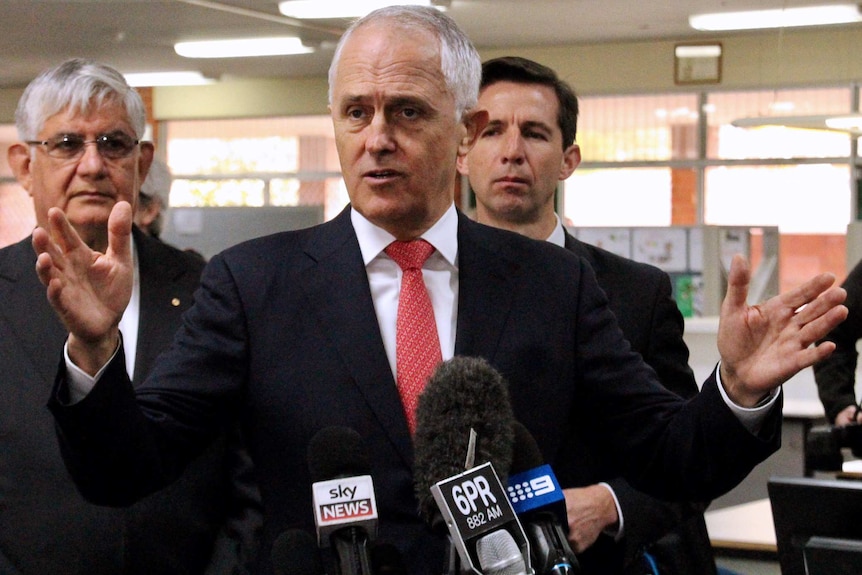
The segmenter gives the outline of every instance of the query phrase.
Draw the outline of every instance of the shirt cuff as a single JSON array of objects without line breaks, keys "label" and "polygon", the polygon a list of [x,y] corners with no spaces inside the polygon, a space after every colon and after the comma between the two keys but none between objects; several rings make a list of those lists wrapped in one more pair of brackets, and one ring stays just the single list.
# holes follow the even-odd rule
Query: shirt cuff
[{"label": "shirt cuff", "polygon": [[82,370],[72,362],[68,353],[68,339],[64,345],[63,353],[65,364],[67,371],[69,404],[74,405],[86,397],[103,374],[108,365],[114,358],[119,350],[119,346],[106,364],[93,376],[91,376]]},{"label": "shirt cuff", "polygon": [[607,489],[610,493],[613,499],[616,509],[618,517],[618,524],[614,527],[609,527],[604,529],[602,532],[614,538],[615,543],[616,542],[620,541],[624,535],[624,518],[619,501],[612,487],[608,483],[600,482],[599,485]]},{"label": "shirt cuff", "polygon": [[715,371],[716,379],[721,396],[726,404],[746,429],[753,434],[758,434],[766,418],[777,401],[781,391],[781,387],[773,389],[769,394],[755,406],[750,408],[743,407],[736,404],[729,398],[721,381],[720,372],[720,361]]}]

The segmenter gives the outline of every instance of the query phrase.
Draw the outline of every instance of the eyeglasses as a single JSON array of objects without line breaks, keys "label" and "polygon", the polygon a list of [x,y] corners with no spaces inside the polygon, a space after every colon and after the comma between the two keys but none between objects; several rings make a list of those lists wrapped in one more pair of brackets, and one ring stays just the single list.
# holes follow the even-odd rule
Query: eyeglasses
[{"label": "eyeglasses", "polygon": [[117,160],[129,157],[134,151],[140,141],[122,132],[103,134],[92,140],[85,140],[82,136],[74,134],[62,134],[50,139],[42,141],[27,141],[27,145],[38,145],[45,146],[46,153],[51,157],[66,160],[78,159],[82,156],[87,144],[95,144],[99,153],[104,159]]}]

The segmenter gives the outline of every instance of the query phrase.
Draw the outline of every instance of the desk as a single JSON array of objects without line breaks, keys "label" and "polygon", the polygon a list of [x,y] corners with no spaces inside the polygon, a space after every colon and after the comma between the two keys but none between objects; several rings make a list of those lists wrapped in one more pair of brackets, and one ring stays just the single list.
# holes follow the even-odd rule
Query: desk
[{"label": "desk", "polygon": [[749,554],[764,557],[775,558],[777,554],[777,544],[770,503],[768,498],[705,512],[705,519],[712,547],[718,552],[728,551],[732,554]]}]

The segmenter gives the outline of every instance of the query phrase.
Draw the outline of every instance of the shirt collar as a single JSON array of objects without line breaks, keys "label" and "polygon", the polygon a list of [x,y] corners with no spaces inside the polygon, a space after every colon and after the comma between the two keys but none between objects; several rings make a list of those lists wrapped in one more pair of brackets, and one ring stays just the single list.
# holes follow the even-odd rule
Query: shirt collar
[{"label": "shirt collar", "polygon": [[[455,265],[457,253],[457,231],[458,223],[457,212],[453,203],[435,224],[419,236],[431,244],[450,265]],[[372,223],[356,210],[351,208],[351,221],[357,237],[364,262],[366,266],[382,252],[395,239],[393,235]]]},{"label": "shirt collar", "polygon": [[561,220],[559,215],[555,214],[556,220],[556,225],[547,240],[549,242],[561,247],[565,247],[565,235]]}]

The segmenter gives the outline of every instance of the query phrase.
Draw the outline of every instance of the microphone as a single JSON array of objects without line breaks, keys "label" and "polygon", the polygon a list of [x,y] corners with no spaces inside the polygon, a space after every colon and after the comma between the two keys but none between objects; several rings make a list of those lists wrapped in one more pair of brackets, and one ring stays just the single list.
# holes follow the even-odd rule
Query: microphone
[{"label": "microphone", "polygon": [[533,564],[539,575],[573,575],[581,572],[579,563],[567,540],[562,524],[568,526],[565,498],[551,467],[544,463],[538,446],[533,436],[519,421],[514,425],[515,449],[507,490],[511,503],[529,538]]},{"label": "microphone", "polygon": [[355,430],[345,427],[328,427],[319,431],[310,441],[308,449],[308,462],[312,485],[314,509],[318,543],[321,548],[332,547],[341,575],[371,575],[369,542],[376,537],[378,516],[369,462],[360,436]]},{"label": "microphone", "polygon": [[456,357],[439,365],[420,396],[416,412],[416,428],[414,438],[414,481],[421,514],[436,533],[448,529],[450,547],[448,574],[471,573],[501,575],[531,574],[528,540],[502,486],[497,470],[506,475],[512,460],[514,418],[505,381],[485,360],[478,358]]},{"label": "microphone", "polygon": [[300,529],[290,529],[280,534],[273,543],[271,554],[273,569],[276,575],[325,575],[315,539],[310,533]]}]

